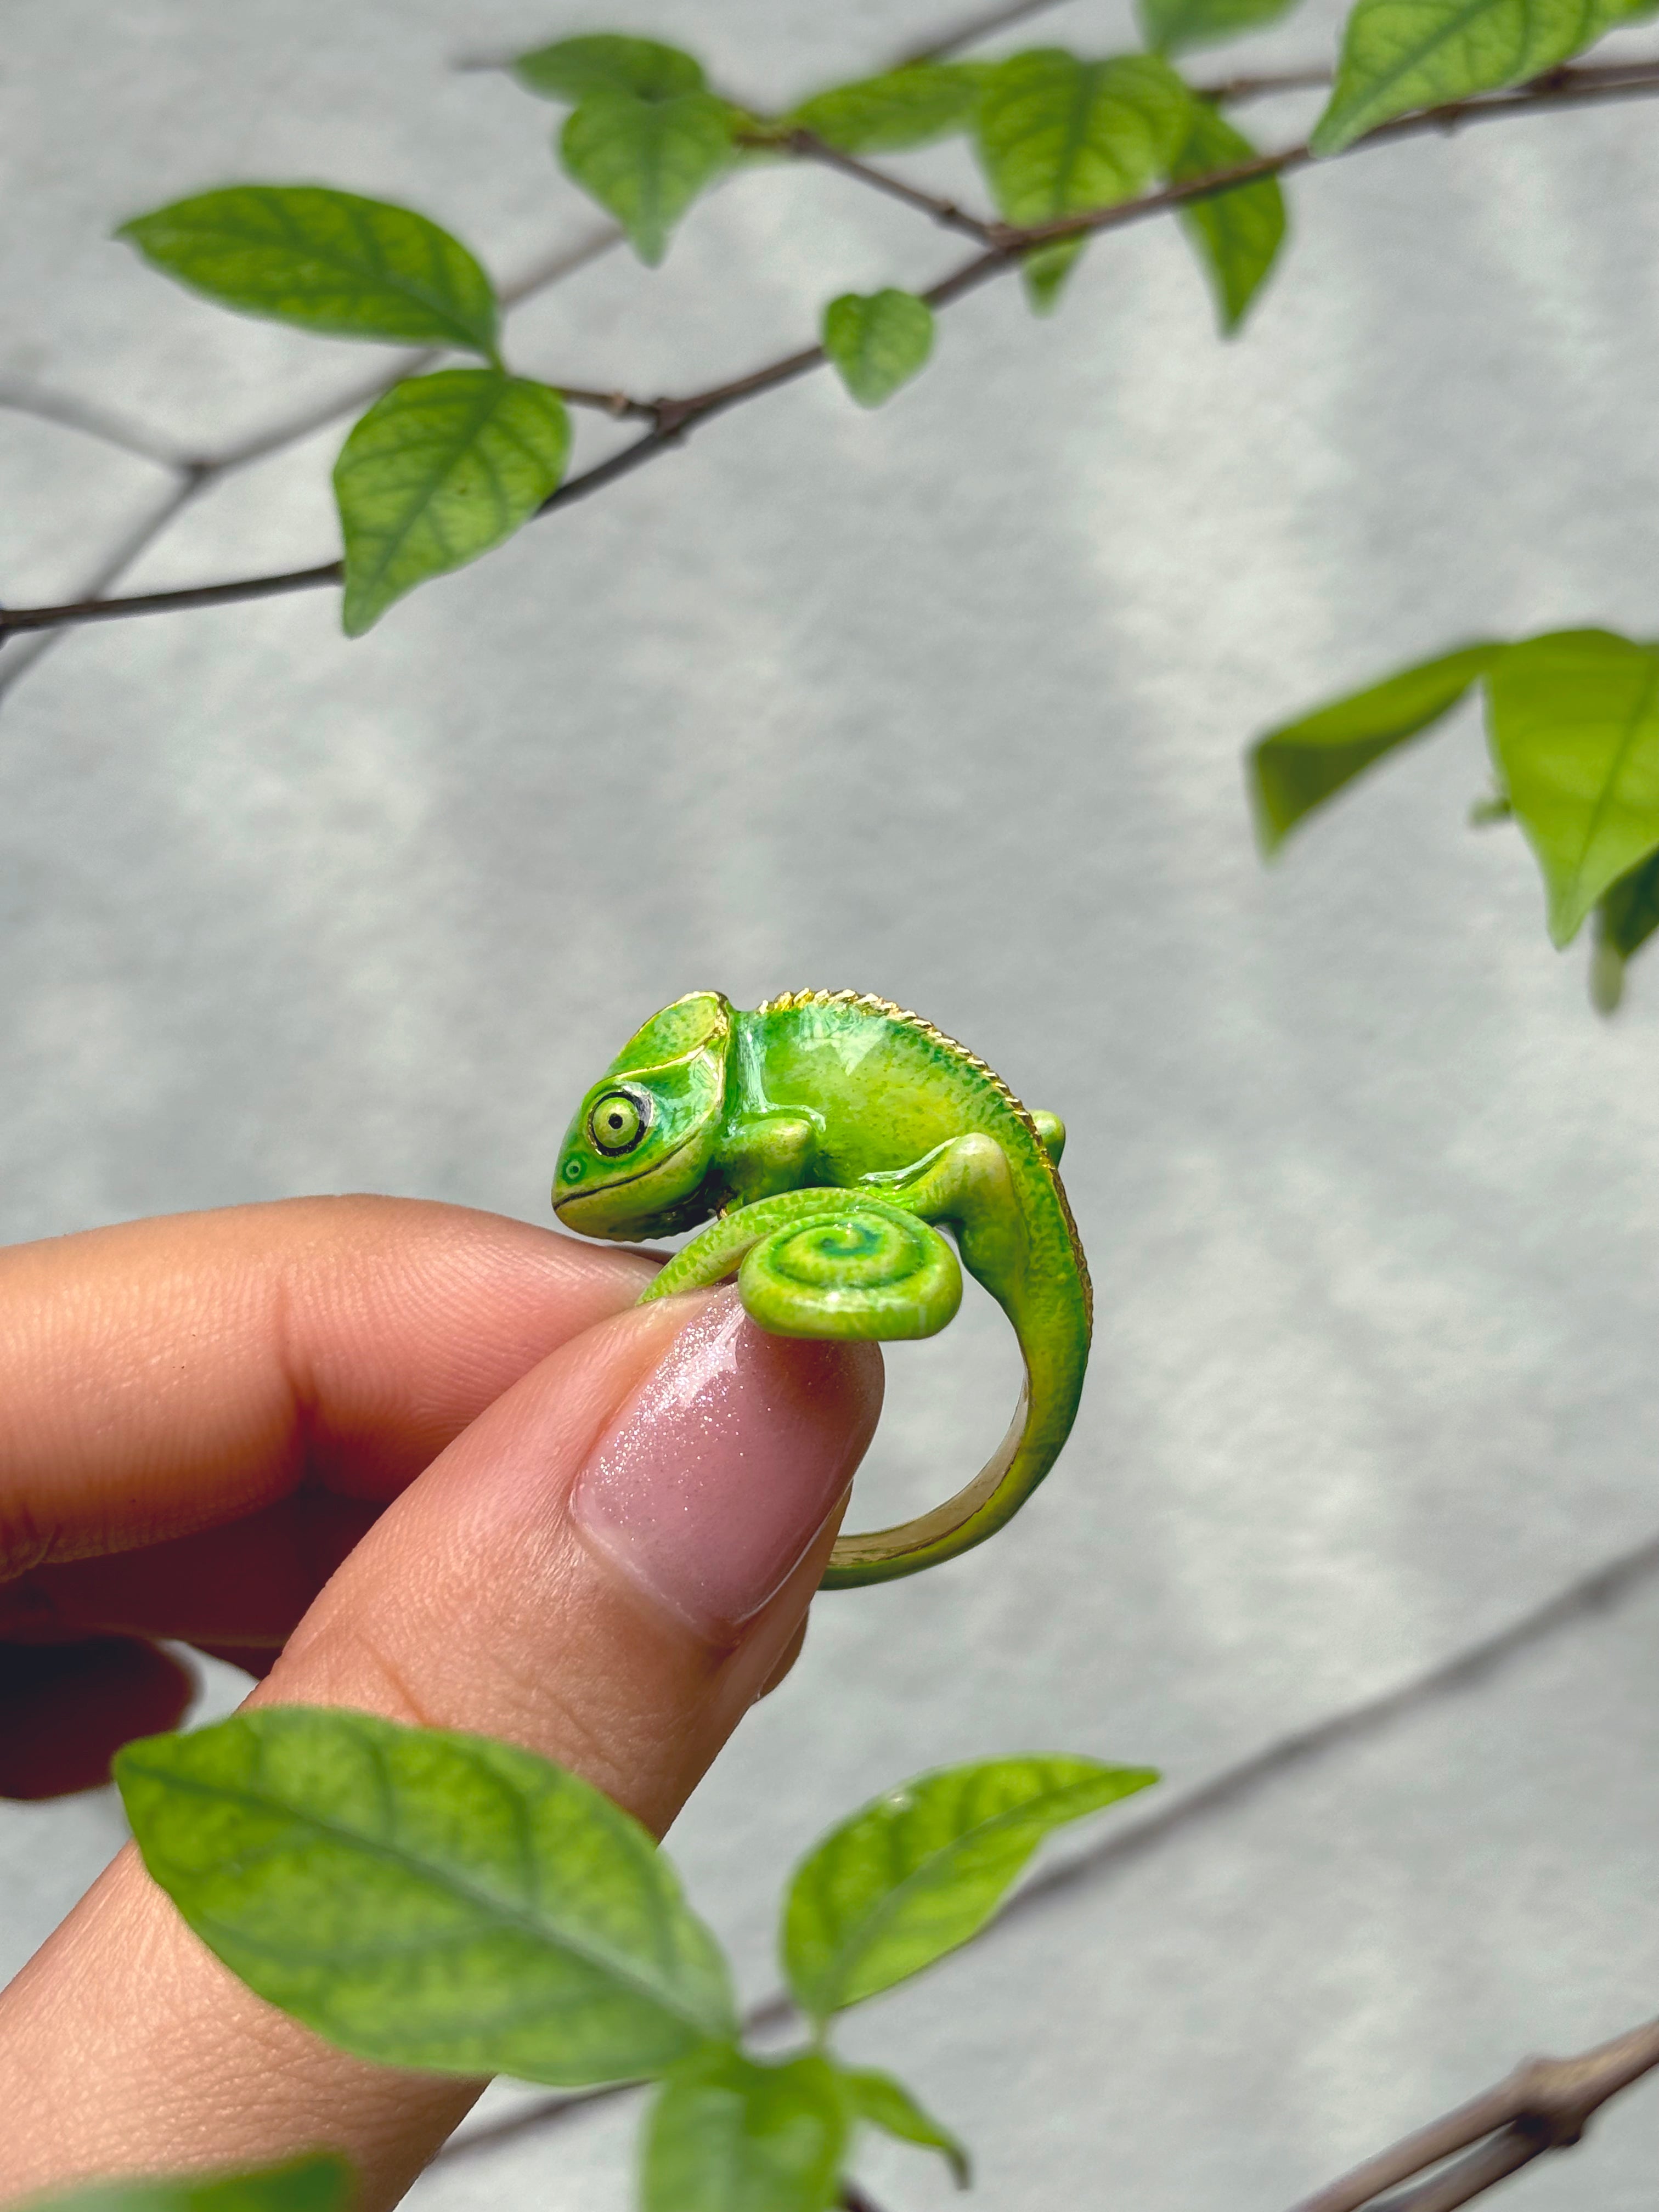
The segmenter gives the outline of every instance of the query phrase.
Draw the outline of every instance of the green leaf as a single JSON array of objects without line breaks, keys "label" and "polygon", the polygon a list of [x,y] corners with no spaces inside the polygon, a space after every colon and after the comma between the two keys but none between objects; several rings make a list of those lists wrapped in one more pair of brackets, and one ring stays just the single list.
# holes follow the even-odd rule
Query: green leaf
[{"label": "green leaf", "polygon": [[337,460],[333,478],[343,536],[345,574],[343,623],[348,636],[362,635],[399,598],[424,580],[465,565],[508,537],[535,513],[562,477],[571,436],[563,402],[552,388],[496,370],[453,370],[400,382],[375,403],[352,429]]},{"label": "green leaf", "polygon": [[842,2069],[842,2082],[858,2118],[907,2143],[939,2151],[946,2160],[957,2186],[965,2190],[972,2183],[969,2156],[959,2139],[927,2112],[901,2083],[882,2071]]},{"label": "green leaf", "polygon": [[935,327],[932,310],[923,300],[904,290],[890,288],[871,295],[845,295],[830,302],[825,312],[822,331],[824,348],[855,402],[867,409],[879,405],[921,369],[931,353]]},{"label": "green leaf", "polygon": [[[977,115],[977,151],[1000,212],[1012,223],[1031,226],[1117,204],[1139,193],[1176,160],[1189,129],[1192,96],[1176,73],[1156,55],[1137,54],[1086,63],[1061,49],[1048,48],[1018,54],[992,70],[985,80]],[[1031,254],[1025,264],[1028,295],[1039,310],[1051,306],[1083,240],[1058,241]]]},{"label": "green leaf", "polygon": [[1386,754],[1442,720],[1510,647],[1484,641],[1418,664],[1267,733],[1251,750],[1248,771],[1259,839],[1264,854],[1272,855],[1291,829]]},{"label": "green leaf", "polygon": [[1607,632],[1589,629],[1547,635],[1510,647],[1488,677],[1489,733],[1497,769],[1546,880],[1550,933],[1559,946],[1570,941],[1602,894],[1659,847],[1659,652]]},{"label": "green leaf", "polygon": [[1331,155],[1394,116],[1526,81],[1565,60],[1598,38],[1614,19],[1606,0],[1358,0],[1347,21],[1332,97],[1310,137],[1314,153]]},{"label": "green leaf", "polygon": [[1623,997],[1626,963],[1659,928],[1659,853],[1611,885],[1595,908],[1595,940],[1590,971],[1590,993],[1593,1003],[1603,1015],[1615,1012]]},{"label": "green leaf", "polygon": [[829,89],[809,99],[781,120],[784,126],[807,130],[829,144],[850,154],[901,151],[926,144],[969,127],[988,68],[981,64],[917,64]]},{"label": "green leaf", "polygon": [[790,1987],[805,2012],[819,2020],[903,1980],[969,1939],[986,1922],[1048,1832],[1146,1787],[1158,1778],[1152,1770],[1109,1767],[1077,1756],[1036,1755],[968,1765],[919,1778],[871,1803],[824,1838],[797,1869],[786,1899],[780,1952]]},{"label": "green leaf", "polygon": [[647,2123],[641,2198],[644,2212],[822,2212],[836,2202],[848,2134],[848,2108],[835,2067],[816,2053],[777,2064],[761,2064],[732,2047],[711,2051],[676,2069],[662,2086]]},{"label": "green leaf", "polygon": [[407,208],[323,187],[246,185],[189,198],[128,222],[117,231],[155,265],[191,289],[228,307],[333,336],[460,347],[496,357],[498,307],[489,279],[468,250],[443,228]]},{"label": "green leaf", "polygon": [[1659,857],[1657,854],[1618,880],[1605,892],[1597,908],[1602,935],[1626,960],[1633,955],[1659,927]]},{"label": "green leaf", "polygon": [[611,213],[624,228],[642,262],[656,266],[665,255],[672,229],[695,198],[732,162],[738,112],[708,91],[690,91],[670,98],[648,100],[621,88],[599,88],[588,94],[566,122],[559,142],[562,161],[571,178]]},{"label": "green leaf", "polygon": [[345,2212],[352,2194],[353,2171],[344,2159],[319,2154],[256,2172],[222,2174],[198,2173],[167,2178],[96,2184],[46,2197],[31,2197],[19,2212]]},{"label": "green leaf", "polygon": [[199,1938],[252,1989],[343,2049],[388,2065],[468,2075],[501,2073],[566,2086],[655,2075],[734,2027],[728,1968],[712,1936],[684,1904],[672,1869],[641,1826],[584,1781],[525,1751],[474,1735],[404,1727],[353,1711],[266,1706],[198,1731],[143,1739],[118,1753],[114,1771],[144,1863]]},{"label": "green leaf", "polygon": [[600,33],[569,38],[522,53],[510,64],[519,82],[537,94],[574,105],[596,91],[621,91],[648,101],[661,101],[706,88],[702,65],[684,51],[648,39]]},{"label": "green leaf", "polygon": [[[1270,177],[1188,204],[1181,210],[1181,222],[1212,283],[1221,330],[1229,336],[1237,330],[1275,260],[1286,233],[1285,199],[1276,179]],[[1206,101],[1194,100],[1189,134],[1167,173],[1170,183],[1183,182],[1248,162],[1258,150]]]},{"label": "green leaf", "polygon": [[1137,11],[1146,43],[1154,50],[1169,55],[1193,47],[1230,40],[1281,19],[1298,4],[1298,0],[1137,0]]}]

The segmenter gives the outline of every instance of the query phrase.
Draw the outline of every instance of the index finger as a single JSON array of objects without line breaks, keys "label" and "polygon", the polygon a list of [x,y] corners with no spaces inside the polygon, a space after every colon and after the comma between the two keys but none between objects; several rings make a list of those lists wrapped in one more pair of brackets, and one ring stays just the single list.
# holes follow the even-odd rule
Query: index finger
[{"label": "index finger", "polygon": [[422,1201],[352,1197],[295,1200],[146,1221],[10,1249],[0,1255],[0,1344],[7,1386],[0,1396],[0,1582],[46,1565],[151,1544],[226,1523],[313,1486],[373,1504],[392,1498],[485,1407],[551,1350],[635,1299],[651,1272],[647,1261],[484,1212]]}]

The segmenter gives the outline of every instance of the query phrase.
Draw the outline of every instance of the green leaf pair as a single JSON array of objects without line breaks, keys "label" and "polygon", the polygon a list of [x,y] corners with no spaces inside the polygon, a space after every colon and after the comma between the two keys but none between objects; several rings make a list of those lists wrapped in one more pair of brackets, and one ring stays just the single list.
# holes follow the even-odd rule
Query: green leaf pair
[{"label": "green leaf pair", "polygon": [[[988,74],[976,112],[978,153],[999,210],[1007,220],[1025,228],[1122,204],[1158,180],[1184,183],[1250,160],[1256,149],[1206,101],[1197,99],[1160,53],[1133,54],[1090,62],[1054,47],[1016,55]],[[1287,227],[1283,195],[1276,180],[1268,177],[1192,204],[1182,210],[1183,227],[1211,280],[1224,331],[1236,331],[1276,258]],[[1080,237],[1036,248],[1026,258],[1024,273],[1030,303],[1042,313],[1050,310],[1086,241]]]},{"label": "green leaf pair", "polygon": [[396,599],[428,579],[465,565],[503,540],[534,514],[562,479],[571,437],[562,398],[548,386],[508,374],[500,360],[498,299],[477,258],[448,232],[411,210],[322,187],[248,185],[197,196],[128,222],[118,233],[165,273],[219,304],[321,334],[474,351],[489,365],[401,380],[375,403],[349,434],[333,474],[343,542],[343,624],[349,636],[365,632]]},{"label": "green leaf pair", "polygon": [[[780,135],[804,129],[840,151],[856,155],[912,150],[950,136],[971,132],[1000,211],[1011,222],[1037,225],[1131,198],[1158,178],[1181,182],[1250,159],[1255,148],[1191,92],[1158,53],[1086,62],[1060,49],[1040,49],[998,63],[920,63],[822,91],[766,127]],[[1215,287],[1224,330],[1235,330],[1275,258],[1285,231],[1284,199],[1276,181],[1267,179],[1193,206],[1182,222]],[[901,312],[893,303],[911,295],[889,292],[834,303],[847,332],[825,331],[826,347],[860,404],[877,405],[924,362],[932,334],[920,301]],[[1285,11],[1290,0],[1146,0],[1148,40],[1164,52],[1232,34]],[[644,48],[648,55],[627,64],[665,75],[665,50],[638,40],[574,40],[522,58],[516,68],[526,82],[545,77],[548,55],[556,57],[559,83],[535,82],[564,98],[581,95],[566,58],[572,49]],[[1024,269],[1029,297],[1038,309],[1051,308],[1083,243],[1066,241],[1031,254]],[[870,374],[848,362],[892,345],[906,366]]]},{"label": "green leaf pair", "polygon": [[1250,753],[1250,784],[1261,845],[1272,854],[1293,828],[1371,766],[1442,720],[1478,682],[1485,684],[1490,746],[1504,811],[1512,814],[1532,847],[1546,883],[1549,933],[1563,947],[1594,913],[1599,940],[1591,988],[1604,1009],[1617,1004],[1624,963],[1659,924],[1659,648],[1600,629],[1554,632],[1518,643],[1480,642],[1413,666],[1267,734]]},{"label": "green leaf pair", "polygon": [[690,53],[647,39],[602,33],[568,39],[526,52],[511,65],[519,82],[538,95],[572,105],[558,140],[559,158],[569,176],[617,218],[647,265],[660,264],[675,226],[693,202],[735,159],[737,134],[752,120],[708,89],[701,64]]},{"label": "green leaf pair", "polygon": [[[819,2049],[782,2063],[761,2064],[742,2052],[728,1966],[714,1938],[686,1903],[670,1864],[644,1829],[599,1793],[556,1765],[509,1746],[451,1732],[407,1729],[355,1712],[267,1707],[193,1733],[149,1738],[118,1754],[115,1773],[147,1867],[203,1941],[257,1993],[345,2050],[386,2064],[471,2075],[503,2072],[561,2087],[654,2077],[663,2083],[650,2120],[645,2168],[647,2212],[697,2212],[700,2206],[817,2212],[832,2202],[858,2125],[872,2125],[966,2166],[963,2148],[896,2081],[841,2066]],[[799,1867],[786,1898],[781,1949],[791,1990],[815,2023],[909,1977],[966,1942],[984,1925],[1045,1835],[1152,1782],[1152,1773],[1054,1757],[994,1761],[925,1777],[868,1806],[825,1838]],[[329,2212],[307,2202],[270,2204],[268,2212]],[[177,2212],[244,2212],[229,2203]]]}]

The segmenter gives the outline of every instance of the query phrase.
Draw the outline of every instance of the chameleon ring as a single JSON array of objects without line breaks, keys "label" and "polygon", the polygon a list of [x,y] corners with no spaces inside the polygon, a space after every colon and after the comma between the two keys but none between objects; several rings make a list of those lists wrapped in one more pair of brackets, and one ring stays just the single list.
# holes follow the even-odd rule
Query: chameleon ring
[{"label": "chameleon ring", "polygon": [[633,1036],[580,1103],[560,1151],[552,1202],[563,1224],[586,1234],[629,1242],[708,1224],[665,1264],[641,1303],[736,1277],[745,1311],[772,1334],[821,1338],[912,1339],[936,1334],[958,1310],[962,1266],[990,1291],[1013,1324],[1025,1369],[1019,1403],[1004,1442],[974,1480],[932,1511],[897,1526],[840,1538],[832,1553],[824,1586],[846,1587],[912,1574],[973,1547],[1006,1523],[1049,1470],[1068,1435],[1080,1395],[1093,1322],[1089,1273],[1058,1169],[1066,1133],[1057,1116],[1029,1111],[984,1062],[915,1014],[870,994],[802,991],[740,1011],[719,993],[692,993],[660,1011]]}]

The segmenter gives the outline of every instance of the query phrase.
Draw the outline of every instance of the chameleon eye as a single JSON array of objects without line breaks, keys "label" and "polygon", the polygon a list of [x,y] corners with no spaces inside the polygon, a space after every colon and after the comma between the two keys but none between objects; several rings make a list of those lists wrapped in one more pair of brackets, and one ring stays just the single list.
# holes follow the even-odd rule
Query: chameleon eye
[{"label": "chameleon eye", "polygon": [[649,1097],[619,1089],[606,1091],[596,1102],[588,1116],[588,1133],[597,1150],[609,1157],[619,1157],[633,1150],[641,1141],[649,1122]]}]

